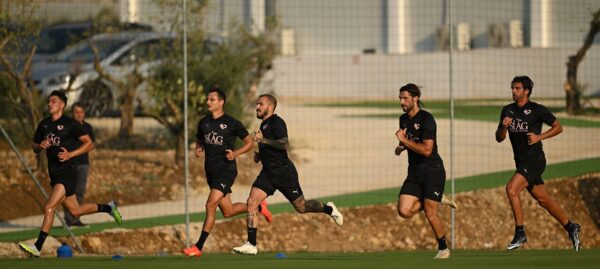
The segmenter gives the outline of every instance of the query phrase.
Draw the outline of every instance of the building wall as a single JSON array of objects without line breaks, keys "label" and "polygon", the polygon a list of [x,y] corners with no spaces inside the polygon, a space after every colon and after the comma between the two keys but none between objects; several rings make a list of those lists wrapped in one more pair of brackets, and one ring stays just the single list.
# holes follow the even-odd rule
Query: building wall
[{"label": "building wall", "polygon": [[[445,99],[449,97],[449,58],[447,53],[441,52],[401,55],[302,55],[294,57],[277,58],[272,76],[274,88],[279,95],[286,96],[397,98],[397,88],[411,81],[423,87],[423,98],[428,99]],[[453,72],[454,97],[461,99],[498,98],[510,98],[510,82],[515,75],[528,75],[535,81],[534,97],[564,97],[563,87],[566,76],[565,63],[568,55],[575,53],[574,49],[506,48],[504,49],[483,49],[456,53],[454,57]],[[586,94],[600,95],[600,77],[597,72],[600,68],[600,46],[592,46],[579,68],[579,82],[587,86]],[[266,84],[263,89],[269,89]]]}]

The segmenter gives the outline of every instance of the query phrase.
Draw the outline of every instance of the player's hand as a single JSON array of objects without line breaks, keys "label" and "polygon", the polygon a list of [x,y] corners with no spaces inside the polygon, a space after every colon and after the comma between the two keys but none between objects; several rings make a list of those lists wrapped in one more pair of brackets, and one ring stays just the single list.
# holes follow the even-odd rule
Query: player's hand
[{"label": "player's hand", "polygon": [[195,156],[197,157],[201,157],[201,155],[203,151],[203,146],[201,144],[197,143],[196,142],[196,147],[194,153]]},{"label": "player's hand", "polygon": [[71,154],[66,148],[62,147],[61,146],[60,151],[58,154],[59,161],[62,162],[68,161],[72,157]]},{"label": "player's hand", "polygon": [[503,119],[502,124],[504,128],[504,129],[508,129],[508,128],[511,124],[513,120],[513,119],[514,118],[510,117],[507,116]]},{"label": "player's hand", "polygon": [[396,147],[395,150],[395,154],[396,156],[400,156],[402,151],[404,151],[406,149],[404,145],[400,145]]},{"label": "player's hand", "polygon": [[541,137],[540,136],[533,133],[527,133],[527,135],[528,145],[532,145],[537,143],[541,141]]},{"label": "player's hand", "polygon": [[47,149],[52,145],[50,141],[50,139],[46,139],[44,140],[40,143],[40,147],[42,150],[46,150]]},{"label": "player's hand", "polygon": [[261,143],[263,139],[264,138],[262,133],[260,129],[258,129],[258,130],[254,132],[254,141],[258,143]]},{"label": "player's hand", "polygon": [[259,152],[255,151],[254,152],[254,159],[253,159],[255,163],[259,163],[261,161],[261,157]]},{"label": "player's hand", "polygon": [[236,156],[235,152],[230,149],[227,149],[225,150],[226,154],[226,158],[230,161],[234,160],[236,157]]},{"label": "player's hand", "polygon": [[402,143],[403,143],[407,140],[406,135],[406,129],[398,129],[397,133],[396,131],[396,136],[398,140]]}]

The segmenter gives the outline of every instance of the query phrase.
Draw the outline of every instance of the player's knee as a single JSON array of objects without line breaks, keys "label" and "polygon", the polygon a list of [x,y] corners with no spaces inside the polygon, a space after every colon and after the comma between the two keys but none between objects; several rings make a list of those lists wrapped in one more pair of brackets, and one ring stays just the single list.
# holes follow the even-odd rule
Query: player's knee
[{"label": "player's knee", "polygon": [[407,208],[399,207],[397,213],[398,211],[398,215],[403,218],[410,218],[414,215],[413,214],[410,209],[411,208]]},{"label": "player's knee", "polygon": [[250,198],[248,198],[247,203],[248,211],[251,211],[258,208],[259,202],[258,200]]},{"label": "player's knee", "polygon": [[68,210],[71,215],[75,218],[79,218],[81,216],[81,212],[78,210]]},{"label": "player's knee", "polygon": [[295,210],[299,213],[302,214],[306,213],[306,210],[304,206],[296,205],[294,205]]},{"label": "player's knee", "polygon": [[506,189],[505,189],[508,196],[515,197],[513,196],[518,196],[518,192],[517,189],[510,184],[508,184],[507,186],[506,184]]},{"label": "player's knee", "polygon": [[54,207],[50,205],[45,205],[44,208],[44,212],[47,214],[54,214],[55,210],[55,207]]},{"label": "player's knee", "polygon": [[548,204],[548,200],[547,197],[540,197],[536,198],[537,201],[540,206],[545,208]]},{"label": "player's knee", "polygon": [[216,211],[217,205],[218,207],[218,203],[216,202],[207,202],[205,206],[206,212],[211,212]]},{"label": "player's knee", "polygon": [[226,210],[222,210],[222,216],[225,218],[229,218],[233,216],[232,212]]}]

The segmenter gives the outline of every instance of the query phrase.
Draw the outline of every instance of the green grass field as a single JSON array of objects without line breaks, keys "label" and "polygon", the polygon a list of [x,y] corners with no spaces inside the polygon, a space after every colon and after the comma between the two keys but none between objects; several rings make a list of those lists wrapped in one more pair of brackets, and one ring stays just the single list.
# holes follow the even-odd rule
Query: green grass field
[{"label": "green grass field", "polygon": [[[499,122],[499,115],[503,106],[499,105],[480,105],[480,101],[470,101],[460,100],[455,102],[455,119],[495,122]],[[392,118],[397,119],[402,112],[397,101],[374,101],[314,104],[310,106],[333,107],[377,108],[388,109],[394,109],[398,111],[388,113],[370,114],[360,115],[357,117],[383,118]],[[437,118],[450,118],[450,105],[449,101],[431,101],[425,103],[424,109],[429,111]],[[595,121],[576,118],[564,118],[558,118],[564,126],[579,127],[600,128],[600,121]],[[549,106],[548,108],[554,113],[562,112],[566,111],[564,107]],[[589,109],[583,112],[589,115],[600,115],[599,111]],[[356,115],[352,115],[348,117],[356,117]],[[506,104],[510,103],[507,100]]]},{"label": "green grass field", "polygon": [[456,269],[479,268],[491,269],[524,268],[575,268],[579,269],[596,268],[600,262],[600,249],[585,249],[577,253],[570,250],[519,250],[511,252],[498,250],[492,251],[482,251],[462,250],[454,251],[451,258],[447,260],[433,260],[434,251],[411,251],[364,253],[287,253],[287,258],[281,259],[275,258],[275,253],[262,253],[256,256],[243,256],[232,254],[208,254],[200,258],[189,258],[181,256],[145,257],[132,257],[126,256],[121,260],[113,260],[109,257],[80,257],[65,259],[50,258],[32,259],[8,259],[0,260],[0,268],[31,269],[37,268],[44,269],[66,269],[70,268],[101,269],[109,268],[114,269],[125,268],[129,269],[190,268],[242,268],[246,269],[259,268],[284,268],[289,269],[324,268],[331,269],[342,268],[346,269],[357,268],[361,269],[370,268],[433,268]]},{"label": "green grass field", "polygon": [[[399,187],[388,188],[364,192],[318,198],[327,201],[334,201],[339,207],[348,207],[381,204],[396,202],[399,189]],[[185,215],[169,215],[165,216],[124,221],[123,225],[118,226],[113,222],[109,222],[94,224],[87,228],[82,228],[74,229],[73,234],[78,235],[94,232],[98,232],[106,229],[115,228],[121,228],[130,229],[180,224],[185,222]],[[550,180],[558,178],[578,176],[583,174],[600,171],[598,164],[600,161],[600,157],[553,164],[548,165],[544,174],[545,180]],[[515,170],[507,170],[498,172],[455,179],[455,188],[457,193],[468,191],[498,187],[504,185],[513,174]],[[36,237],[39,230],[37,227],[33,229],[14,232],[0,233],[0,242],[15,242]],[[293,212],[295,210],[288,203],[272,204],[269,207],[273,213]],[[204,218],[204,213],[193,213],[189,215],[192,222],[201,222]],[[53,228],[51,234],[55,236],[67,236],[67,231],[61,228]],[[450,189],[450,181],[447,181],[446,191],[449,193]],[[223,218],[219,213],[216,218]]]}]

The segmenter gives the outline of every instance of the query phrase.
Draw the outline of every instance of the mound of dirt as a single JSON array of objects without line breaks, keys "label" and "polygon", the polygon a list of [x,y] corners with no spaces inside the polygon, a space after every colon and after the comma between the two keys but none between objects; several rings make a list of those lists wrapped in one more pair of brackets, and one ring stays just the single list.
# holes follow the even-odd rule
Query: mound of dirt
[{"label": "mound of dirt", "polygon": [[[175,164],[173,160],[174,152],[161,150],[138,150],[132,151],[97,149],[90,153],[91,164],[86,193],[86,201],[109,201],[114,199],[123,204],[129,205],[183,199],[184,191],[183,168]],[[4,161],[0,162],[0,221],[40,214],[45,200],[12,151],[6,150],[0,150],[0,158]],[[236,179],[236,184],[249,185],[255,178],[261,167],[253,162],[250,153],[237,157],[238,169],[239,173]],[[207,190],[204,173],[204,158],[190,157],[190,185],[192,194]],[[50,193],[49,179],[46,175],[37,171],[36,175],[47,192]],[[23,151],[30,164],[35,164],[35,155],[29,151]],[[18,207],[14,206],[15,201],[29,201],[25,203],[20,203]]]},{"label": "mound of dirt", "polygon": [[[434,249],[438,246],[424,215],[420,214],[408,220],[398,217],[394,203],[382,205],[340,209],[345,217],[345,224],[339,228],[329,217],[322,214],[309,214],[301,215],[293,213],[280,214],[275,216],[273,223],[269,224],[262,222],[259,228],[258,239],[260,251],[274,251],[343,252],[361,252],[422,249]],[[509,203],[503,188],[462,193],[456,196],[460,207],[456,212],[456,249],[503,249],[512,238],[514,226]],[[80,236],[79,239],[88,254],[112,255],[116,253],[131,255],[147,255],[167,253],[179,254],[185,240],[184,225],[176,225],[132,230],[117,229]],[[599,174],[580,178],[552,181],[547,184],[548,193],[568,212],[570,218],[582,226],[582,248],[600,248],[600,231],[597,225],[597,203],[600,180]],[[525,213],[525,225],[529,241],[525,248],[549,248],[570,249],[571,245],[563,228],[524,191],[522,199]],[[210,253],[230,252],[232,247],[242,244],[246,239],[245,219],[241,217],[235,219],[218,223],[213,230],[205,247],[205,251]],[[21,255],[14,244],[0,244],[0,256],[10,256]],[[443,206],[439,212],[447,229],[450,222],[450,210]],[[192,244],[196,240],[201,228],[201,223],[193,223],[192,228]],[[47,247],[45,252],[54,252],[55,248]]]}]

